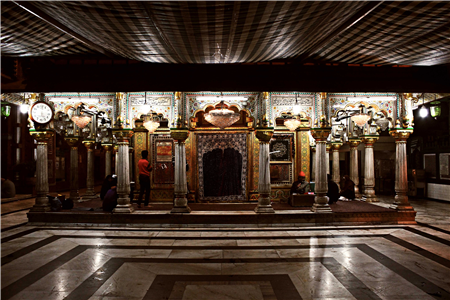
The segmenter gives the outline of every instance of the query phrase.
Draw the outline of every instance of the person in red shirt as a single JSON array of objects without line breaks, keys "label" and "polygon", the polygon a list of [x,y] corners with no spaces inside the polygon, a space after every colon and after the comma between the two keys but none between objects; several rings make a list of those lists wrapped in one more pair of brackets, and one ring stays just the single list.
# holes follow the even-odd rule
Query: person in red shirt
[{"label": "person in red shirt", "polygon": [[141,204],[143,195],[145,191],[145,193],[144,206],[148,206],[150,197],[150,171],[152,171],[152,167],[147,159],[148,155],[148,151],[144,149],[141,153],[142,158],[140,159],[138,163],[139,175],[140,191],[138,201],[138,208],[141,208]]}]

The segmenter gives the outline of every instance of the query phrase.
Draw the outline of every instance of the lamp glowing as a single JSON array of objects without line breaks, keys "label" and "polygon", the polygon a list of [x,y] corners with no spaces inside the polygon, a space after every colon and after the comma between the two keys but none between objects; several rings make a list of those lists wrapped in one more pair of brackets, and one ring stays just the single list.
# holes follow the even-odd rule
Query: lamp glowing
[{"label": "lamp glowing", "polygon": [[21,113],[28,113],[30,105],[26,103],[22,103],[24,104],[21,104],[20,109]]},{"label": "lamp glowing", "polygon": [[300,120],[296,119],[288,119],[284,121],[284,125],[292,132],[293,132],[299,127],[301,123]]},{"label": "lamp glowing", "polygon": [[78,116],[73,116],[71,119],[78,127],[82,129],[90,122],[91,118],[90,116],[84,115],[80,115]]},{"label": "lamp glowing", "polygon": [[204,115],[206,121],[222,129],[223,129],[230,126],[235,123],[240,119],[240,114],[228,109],[224,108],[224,105],[222,100],[221,103],[221,108],[212,110]]},{"label": "lamp glowing", "polygon": [[420,117],[424,118],[428,116],[428,110],[424,107],[426,106],[422,106],[419,111],[419,113]]},{"label": "lamp glowing", "polygon": [[150,132],[148,133],[154,133],[156,130],[160,125],[161,124],[157,121],[154,121],[152,117],[152,115],[145,115],[144,118],[143,126]]}]

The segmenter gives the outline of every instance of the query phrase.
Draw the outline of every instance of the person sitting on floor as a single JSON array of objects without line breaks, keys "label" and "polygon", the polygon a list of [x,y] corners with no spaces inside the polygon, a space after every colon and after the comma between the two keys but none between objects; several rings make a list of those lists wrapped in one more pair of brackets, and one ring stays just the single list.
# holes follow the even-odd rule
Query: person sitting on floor
[{"label": "person sitting on floor", "polygon": [[100,194],[101,201],[102,199],[102,202],[106,194],[111,188],[113,179],[112,175],[107,175],[104,181],[103,182]]},{"label": "person sitting on floor", "polygon": [[117,179],[115,178],[114,177],[111,183],[112,185],[111,187],[108,191],[104,197],[102,207],[104,211],[108,211],[110,212],[114,210],[114,209],[117,205],[117,201],[118,197],[116,188],[117,186]]},{"label": "person sitting on floor", "polygon": [[16,192],[14,183],[10,180],[6,178],[1,178],[1,198],[12,198],[16,196]]},{"label": "person sitting on floor", "polygon": [[302,171],[301,171],[298,176],[298,180],[293,183],[291,187],[290,194],[305,194],[309,192],[310,190],[310,184],[309,182],[305,180],[305,173]]},{"label": "person sitting on floor", "polygon": [[327,173],[328,187],[327,195],[329,199],[329,204],[332,204],[337,202],[339,198],[339,188],[337,184],[332,179],[331,175]]},{"label": "person sitting on floor", "polygon": [[354,182],[350,179],[348,175],[346,175],[343,177],[344,181],[341,188],[341,192],[338,194],[341,196],[340,200],[354,200],[355,198],[355,186]]}]

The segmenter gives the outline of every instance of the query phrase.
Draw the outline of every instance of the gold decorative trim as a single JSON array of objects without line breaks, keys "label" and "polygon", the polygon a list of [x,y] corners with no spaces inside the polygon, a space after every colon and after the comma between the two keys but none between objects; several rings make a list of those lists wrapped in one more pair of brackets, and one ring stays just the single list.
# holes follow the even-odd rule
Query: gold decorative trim
[{"label": "gold decorative trim", "polygon": [[274,129],[272,128],[257,128],[255,132],[256,137],[257,137],[261,144],[262,143],[269,143],[274,133]]},{"label": "gold decorative trim", "polygon": [[352,147],[355,147],[359,147],[357,146],[361,143],[361,139],[357,138],[350,138],[348,139],[348,143],[352,149]]},{"label": "gold decorative trim", "polygon": [[331,127],[314,127],[316,128],[311,128],[311,133],[315,140],[318,141],[326,141],[326,140],[331,132]]},{"label": "gold decorative trim", "polygon": [[77,137],[65,137],[64,139],[69,146],[73,147],[77,145],[79,141],[79,138]]},{"label": "gold decorative trim", "polygon": [[364,136],[362,137],[362,141],[366,146],[370,146],[374,144],[379,138],[378,136]]},{"label": "gold decorative trim", "polygon": [[188,137],[189,136],[189,132],[188,128],[171,128],[170,131],[171,137],[175,140],[180,143],[184,142]]},{"label": "gold decorative trim", "polygon": [[90,149],[92,146],[93,145],[95,144],[95,140],[86,140],[82,141],[82,142],[87,149]]},{"label": "gold decorative trim", "polygon": [[332,150],[335,150],[339,151],[339,150],[343,145],[343,143],[337,142],[332,142],[331,144]]},{"label": "gold decorative trim", "polygon": [[132,129],[117,128],[113,128],[112,131],[113,134],[119,142],[122,141],[127,141],[132,137],[134,133]]},{"label": "gold decorative trim", "polygon": [[406,141],[413,132],[413,129],[406,129],[398,128],[394,128],[394,129],[389,131],[390,135],[397,141]]},{"label": "gold decorative trim", "polygon": [[54,135],[54,131],[50,130],[30,130],[29,132],[30,134],[36,141],[41,142],[46,142]]}]

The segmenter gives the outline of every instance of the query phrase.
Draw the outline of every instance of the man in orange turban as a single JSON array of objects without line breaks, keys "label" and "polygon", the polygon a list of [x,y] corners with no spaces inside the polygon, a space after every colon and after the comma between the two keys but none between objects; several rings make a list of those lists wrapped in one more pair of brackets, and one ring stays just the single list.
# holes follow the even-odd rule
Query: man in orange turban
[{"label": "man in orange turban", "polygon": [[293,183],[291,187],[290,194],[305,194],[309,192],[310,190],[310,184],[309,182],[305,180],[306,175],[305,174],[302,170],[298,175],[298,180]]}]

